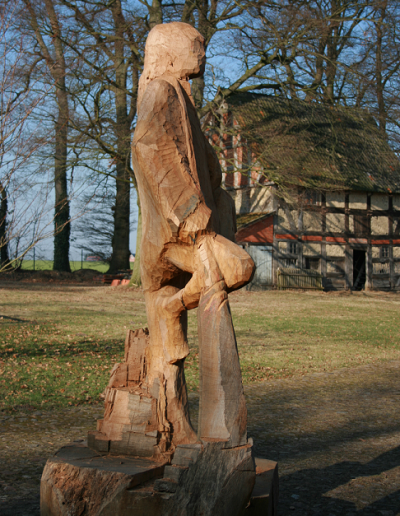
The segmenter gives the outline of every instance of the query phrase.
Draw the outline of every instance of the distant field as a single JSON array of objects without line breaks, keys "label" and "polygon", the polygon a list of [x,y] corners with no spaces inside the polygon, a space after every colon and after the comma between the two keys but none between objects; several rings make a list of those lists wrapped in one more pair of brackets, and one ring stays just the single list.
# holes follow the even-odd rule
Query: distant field
[{"label": "distant field", "polygon": [[[24,405],[37,406],[45,404],[57,406],[98,402],[99,395],[107,384],[111,367],[123,358],[125,331],[146,326],[146,311],[142,290],[105,286],[76,286],[27,284],[9,285],[3,282],[0,286],[0,410]],[[327,371],[370,363],[377,363],[400,358],[400,294],[368,292],[352,293],[295,292],[290,291],[247,292],[242,290],[229,296],[237,338],[244,384],[250,385],[270,378],[300,377],[306,374]],[[196,309],[189,312],[188,338],[191,351],[185,362],[185,373],[190,391],[198,390],[198,346]]]},{"label": "distant field", "polygon": [[[70,261],[71,272],[82,269],[89,269],[98,271],[101,273],[106,273],[109,267],[109,264],[105,262],[75,261]],[[52,270],[53,266],[53,261],[49,260],[36,260],[34,265],[34,260],[24,260],[22,264],[22,269],[29,270]],[[131,270],[133,267],[133,262],[130,265]]]}]

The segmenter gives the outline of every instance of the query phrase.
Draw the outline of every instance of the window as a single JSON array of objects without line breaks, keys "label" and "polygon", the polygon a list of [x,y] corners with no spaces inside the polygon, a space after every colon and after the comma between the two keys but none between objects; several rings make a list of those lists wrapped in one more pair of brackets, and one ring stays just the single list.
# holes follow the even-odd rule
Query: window
[{"label": "window", "polygon": [[297,259],[292,259],[288,258],[283,260],[283,264],[285,268],[296,268],[297,266]]},{"label": "window", "polygon": [[389,274],[390,272],[390,263],[383,263],[375,262],[377,263],[373,263],[373,273],[374,275],[385,274]]},{"label": "window", "polygon": [[382,246],[380,249],[380,258],[383,259],[388,259],[389,257],[389,246]]},{"label": "window", "polygon": [[298,246],[297,242],[288,242],[287,247],[287,252],[291,254],[298,254]]},{"label": "window", "polygon": [[354,215],[354,232],[356,236],[368,236],[369,234],[369,230],[370,226],[369,217],[365,215]]},{"label": "window", "polygon": [[306,257],[305,262],[305,268],[308,269],[320,272],[320,259],[316,258],[312,258]]}]

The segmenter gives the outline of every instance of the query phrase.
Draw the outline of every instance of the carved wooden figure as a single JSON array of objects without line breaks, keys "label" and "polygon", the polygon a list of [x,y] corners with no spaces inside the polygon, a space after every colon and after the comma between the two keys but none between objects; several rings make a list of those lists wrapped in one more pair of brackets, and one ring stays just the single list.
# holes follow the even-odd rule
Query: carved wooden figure
[{"label": "carved wooden figure", "polygon": [[[135,454],[149,454],[154,446],[155,456],[167,453],[178,445],[204,441],[223,441],[228,448],[246,444],[247,415],[235,337],[227,294],[251,281],[254,265],[249,255],[234,243],[235,213],[232,198],[220,186],[222,176],[218,158],[202,131],[192,98],[189,80],[203,74],[205,63],[204,39],[191,25],[175,22],[153,27],[146,42],[144,70],[140,80],[138,102],[138,118],[132,146],[132,161],[138,184],[142,212],[143,234],[141,250],[141,271],[150,335],[138,332],[127,336],[125,362],[115,369],[106,393],[106,415],[88,442],[94,447]],[[189,352],[187,341],[187,311],[198,307],[200,362],[200,410],[198,436],[190,425],[184,370],[184,361]]]}]

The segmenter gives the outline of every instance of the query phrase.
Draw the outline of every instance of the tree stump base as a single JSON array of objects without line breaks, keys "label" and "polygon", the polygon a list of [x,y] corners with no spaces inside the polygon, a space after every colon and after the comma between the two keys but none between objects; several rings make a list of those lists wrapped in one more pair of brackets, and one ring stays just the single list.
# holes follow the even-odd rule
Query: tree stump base
[{"label": "tree stump base", "polygon": [[46,464],[41,481],[41,516],[200,516],[275,516],[278,491],[278,476],[277,463],[260,459],[253,460],[251,442],[246,445],[234,448],[224,448],[224,442],[200,442],[189,445],[180,445],[176,449],[171,463],[157,461],[147,458],[117,455],[95,451],[82,444],[73,443],[62,448]]}]

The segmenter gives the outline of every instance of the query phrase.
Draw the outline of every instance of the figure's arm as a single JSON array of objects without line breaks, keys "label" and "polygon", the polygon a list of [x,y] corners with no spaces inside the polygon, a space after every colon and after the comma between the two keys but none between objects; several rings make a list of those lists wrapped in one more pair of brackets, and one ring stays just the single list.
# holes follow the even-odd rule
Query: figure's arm
[{"label": "figure's arm", "polygon": [[154,80],[147,88],[140,107],[138,120],[133,143],[133,161],[144,171],[154,199],[166,220],[169,224],[173,235],[188,238],[200,231],[206,230],[209,223],[211,212],[204,200],[196,172],[191,170],[188,158],[188,152],[181,108],[177,93],[172,85],[162,80]]}]

